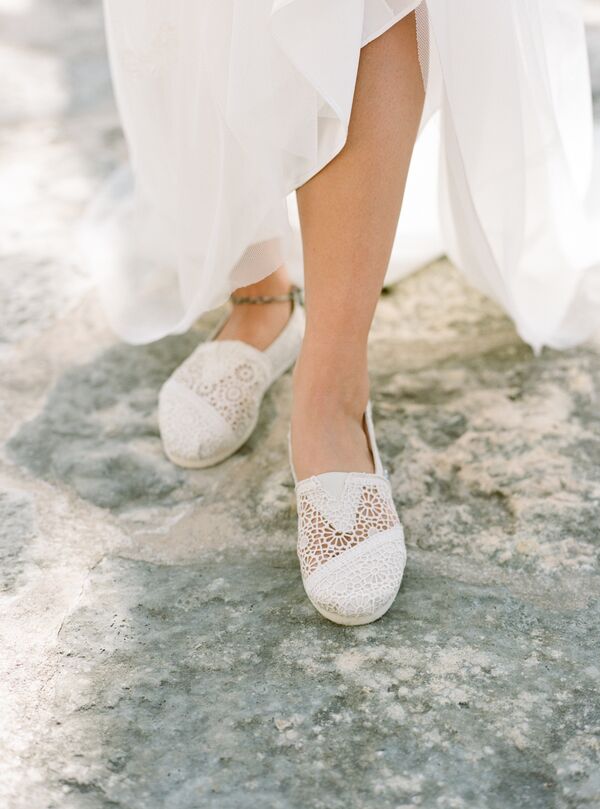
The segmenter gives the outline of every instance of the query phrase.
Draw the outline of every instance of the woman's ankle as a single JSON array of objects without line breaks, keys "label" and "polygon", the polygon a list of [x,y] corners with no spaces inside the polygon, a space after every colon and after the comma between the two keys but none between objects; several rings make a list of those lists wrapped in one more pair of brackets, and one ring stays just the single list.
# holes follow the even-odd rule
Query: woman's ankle
[{"label": "woman's ankle", "polygon": [[353,364],[347,361],[341,364],[336,357],[321,355],[315,357],[304,354],[302,349],[293,374],[293,413],[295,417],[303,413],[314,413],[327,420],[337,417],[348,417],[361,421],[369,399],[369,380],[366,362],[357,361]]},{"label": "woman's ankle", "polygon": [[[260,350],[265,350],[281,332],[288,322],[293,306],[290,300],[264,303],[244,303],[234,304],[228,320],[216,339],[221,340],[240,340]],[[233,293],[233,297],[252,297],[285,295],[291,290],[291,284],[285,268],[281,268],[261,281],[251,285],[239,288]]]},{"label": "woman's ankle", "polygon": [[328,384],[319,374],[305,377],[302,368],[293,381],[293,403],[291,423],[292,447],[292,457],[296,474],[300,480],[329,471],[373,473],[374,469],[373,462],[365,432],[363,419],[369,396],[368,380],[332,374]]}]

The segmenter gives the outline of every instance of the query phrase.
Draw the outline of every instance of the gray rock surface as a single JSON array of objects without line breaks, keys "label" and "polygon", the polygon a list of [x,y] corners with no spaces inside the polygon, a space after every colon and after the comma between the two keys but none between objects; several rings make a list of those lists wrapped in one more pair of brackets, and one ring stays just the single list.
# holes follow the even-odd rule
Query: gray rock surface
[{"label": "gray rock surface", "polygon": [[26,564],[24,557],[28,546],[35,536],[35,516],[32,496],[17,490],[0,490],[0,593],[11,590],[18,581],[25,570]]},{"label": "gray rock surface", "polygon": [[[600,805],[600,574],[600,343],[534,357],[496,306],[468,287],[452,267],[441,261],[394,287],[380,302],[370,348],[378,436],[408,537],[409,563],[401,592],[389,615],[371,627],[335,628],[316,615],[303,595],[295,554],[293,494],[285,447],[290,398],[289,375],[278,381],[265,399],[257,432],[238,454],[214,470],[189,472],[172,467],[162,455],[156,421],[156,397],[162,381],[210,328],[210,317],[189,334],[140,348],[117,344],[72,253],[72,230],[86,200],[124,151],[111,99],[98,0],[16,0],[0,8],[0,29],[11,39],[1,50],[0,208],[7,216],[1,263],[0,412],[0,806],[7,809],[248,809],[261,806],[277,809],[593,809]],[[593,74],[599,95],[600,16],[589,3]]]}]

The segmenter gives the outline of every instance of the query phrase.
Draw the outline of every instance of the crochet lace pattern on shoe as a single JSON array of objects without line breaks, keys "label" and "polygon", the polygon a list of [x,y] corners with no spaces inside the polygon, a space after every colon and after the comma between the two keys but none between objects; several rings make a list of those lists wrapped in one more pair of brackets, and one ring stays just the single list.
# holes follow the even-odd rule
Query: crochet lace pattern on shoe
[{"label": "crochet lace pattern on shoe", "polygon": [[322,565],[371,536],[400,525],[387,483],[371,475],[366,483],[364,477],[348,474],[342,497],[338,499],[329,494],[318,478],[314,478],[298,489],[299,530],[298,535],[298,553],[303,576],[309,576]]},{"label": "crochet lace pattern on shoe", "polygon": [[288,322],[282,331],[263,352],[240,340],[210,340],[200,345],[174,372],[164,384],[159,397],[159,424],[165,453],[176,464],[190,468],[204,468],[223,461],[241,447],[249,438],[257,424],[263,396],[274,381],[293,365],[301,344],[304,327],[304,314],[301,306],[295,304]]},{"label": "crochet lace pattern on shoe", "polygon": [[181,463],[183,459],[195,459],[212,458],[245,440],[255,425],[262,398],[271,381],[269,364],[261,353],[244,343],[237,341],[204,343],[176,370],[161,392],[159,404],[162,437],[165,448],[174,461]]},{"label": "crochet lace pattern on shoe", "polygon": [[304,586],[310,600],[319,612],[334,622],[345,624],[360,624],[376,620],[389,608],[399,590],[406,558],[403,530],[393,502],[389,481],[378,475],[355,473],[325,473],[297,483],[298,523],[298,554]]},{"label": "crochet lace pattern on shoe", "polygon": [[338,624],[359,625],[375,621],[389,609],[400,587],[406,560],[404,534],[393,500],[391,486],[382,464],[375,438],[370,402],[366,408],[364,424],[375,467],[375,474],[358,472],[326,472],[297,481],[292,460],[291,433],[288,438],[291,468],[296,484],[298,516],[298,554],[304,588],[311,602],[323,616]]}]

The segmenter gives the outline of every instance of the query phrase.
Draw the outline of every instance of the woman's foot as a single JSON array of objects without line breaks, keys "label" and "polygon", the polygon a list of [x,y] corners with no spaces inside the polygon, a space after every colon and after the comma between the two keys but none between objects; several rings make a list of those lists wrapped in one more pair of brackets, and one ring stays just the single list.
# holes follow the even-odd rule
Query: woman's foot
[{"label": "woman's foot", "polygon": [[[365,353],[356,347],[345,356],[327,348],[321,338],[312,342],[310,334],[305,340],[294,373],[294,401],[290,440],[290,460],[295,479],[298,515],[298,554],[304,588],[309,599],[318,612],[332,622],[345,625],[359,625],[375,621],[385,613],[393,603],[401,583],[406,557],[403,532],[393,500],[390,484],[384,471],[376,443],[368,394],[369,387]],[[346,345],[337,351],[349,351]]]},{"label": "woman's foot", "polygon": [[[304,588],[309,599],[318,612],[332,622],[345,625],[361,625],[377,620],[391,607],[401,583],[406,559],[403,531],[394,504],[390,485],[381,463],[376,443],[369,403],[363,417],[363,434],[371,460],[372,472],[354,471],[339,471],[340,461],[335,462],[334,470],[311,475],[296,481],[298,520],[298,554]],[[361,456],[358,441],[356,457]]]},{"label": "woman's foot", "polygon": [[[175,371],[162,387],[159,398],[159,425],[165,453],[175,464],[190,468],[202,468],[214,465],[226,459],[241,447],[251,435],[256,425],[263,396],[272,383],[293,365],[300,349],[304,330],[304,314],[295,291],[291,292],[288,285],[282,290],[278,279],[268,283],[258,285],[238,291],[234,297],[283,296],[284,302],[239,303],[233,307],[233,314],[211,339],[201,344]],[[270,307],[277,307],[276,315],[269,314]]]}]

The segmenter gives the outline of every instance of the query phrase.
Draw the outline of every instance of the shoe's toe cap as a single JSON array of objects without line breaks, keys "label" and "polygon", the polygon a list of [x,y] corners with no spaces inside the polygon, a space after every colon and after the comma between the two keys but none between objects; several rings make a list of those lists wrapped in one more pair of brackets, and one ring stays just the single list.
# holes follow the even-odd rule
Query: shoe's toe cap
[{"label": "shoe's toe cap", "polygon": [[182,466],[196,468],[208,466],[223,460],[238,449],[240,445],[239,434],[235,433],[227,422],[209,403],[176,380],[170,379],[164,384],[159,397],[159,425],[164,450],[168,458],[175,463]]},{"label": "shoe's toe cap", "polygon": [[325,617],[334,622],[349,625],[365,624],[377,620],[390,608],[399,590],[405,565],[406,555],[402,529],[398,525],[396,529],[372,536],[324,565],[304,581],[307,595],[317,610]]}]

